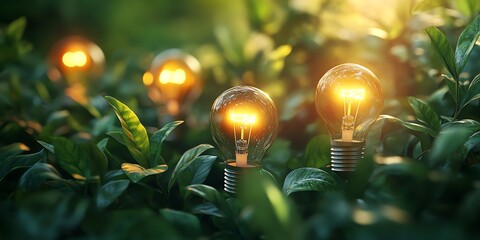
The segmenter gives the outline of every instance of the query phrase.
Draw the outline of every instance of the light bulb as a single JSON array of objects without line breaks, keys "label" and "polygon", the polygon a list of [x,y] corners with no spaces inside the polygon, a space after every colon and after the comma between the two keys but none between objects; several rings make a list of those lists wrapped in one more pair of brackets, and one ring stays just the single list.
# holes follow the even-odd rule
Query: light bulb
[{"label": "light bulb", "polygon": [[203,86],[202,80],[200,74],[201,69],[200,64],[196,58],[177,49],[171,49],[158,54],[152,61],[150,70],[143,75],[143,83],[147,88],[149,96],[153,102],[160,106],[165,106],[167,113],[171,116],[177,116],[183,111],[187,110],[191,102],[195,100],[199,95]]},{"label": "light bulb", "polygon": [[251,86],[237,86],[224,91],[214,102],[211,109],[210,118],[211,132],[213,138],[226,160],[225,177],[224,189],[228,192],[235,193],[236,182],[239,175],[243,169],[250,169],[259,168],[264,154],[271,145],[277,134],[278,122],[277,109],[271,98],[266,93],[259,89]]},{"label": "light bulb", "polygon": [[49,65],[48,76],[53,82],[59,82],[62,78],[65,79],[70,86],[79,85],[85,86],[90,81],[99,77],[103,74],[105,58],[104,54],[100,47],[89,40],[79,36],[71,36],[60,40],[51,49],[47,60]]},{"label": "light bulb", "polygon": [[366,137],[371,126],[379,116],[383,106],[383,92],[379,80],[371,71],[364,67],[357,64],[348,63],[339,65],[331,69],[320,79],[316,88],[315,104],[316,108],[328,131],[331,138],[331,166],[333,171],[340,172],[348,172],[355,171],[355,167],[358,161],[363,158],[365,141]]}]

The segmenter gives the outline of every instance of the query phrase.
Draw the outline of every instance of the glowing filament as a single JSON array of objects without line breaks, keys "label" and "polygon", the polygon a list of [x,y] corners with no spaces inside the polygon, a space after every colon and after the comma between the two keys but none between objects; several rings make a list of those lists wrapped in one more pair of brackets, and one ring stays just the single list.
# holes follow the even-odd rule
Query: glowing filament
[{"label": "glowing filament", "polygon": [[73,52],[69,51],[65,53],[64,53],[62,57],[62,61],[65,66],[73,68],[74,67],[82,67],[86,65],[87,61],[87,55],[82,51],[75,51]]},{"label": "glowing filament", "polygon": [[181,69],[171,70],[166,69],[161,72],[159,78],[161,84],[167,84],[169,83],[176,84],[180,85],[185,83],[186,79],[186,75],[185,71]]},{"label": "glowing filament", "polygon": [[[236,114],[231,114],[231,118],[234,124],[234,132],[236,155],[236,160],[237,166],[246,166],[247,164],[248,147],[249,145],[252,127],[256,119],[255,115],[243,114]],[[239,128],[240,134],[239,139],[237,136],[237,127]],[[245,134],[248,130],[248,136],[245,136]]]},{"label": "glowing filament", "polygon": [[[361,101],[364,97],[364,89],[349,89],[347,90],[341,90],[341,97],[343,98],[344,112],[342,120],[342,141],[351,142],[353,139],[353,132],[355,127],[355,123],[358,113],[360,106]],[[356,108],[355,111],[355,115],[352,115],[352,108]]]}]

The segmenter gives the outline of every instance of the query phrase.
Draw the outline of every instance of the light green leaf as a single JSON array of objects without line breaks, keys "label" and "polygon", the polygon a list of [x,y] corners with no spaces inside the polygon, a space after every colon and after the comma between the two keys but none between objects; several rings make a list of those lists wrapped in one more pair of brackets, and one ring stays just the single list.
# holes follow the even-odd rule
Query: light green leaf
[{"label": "light green leaf", "polygon": [[427,28],[426,27],[426,31],[431,40],[433,46],[437,53],[442,59],[444,65],[448,71],[454,78],[458,80],[458,74],[455,62],[455,58],[452,47],[448,41],[445,35],[437,28],[432,26]]},{"label": "light green leaf", "polygon": [[468,88],[463,96],[463,98],[461,104],[461,109],[462,109],[472,102],[480,98],[480,74],[479,74],[471,81],[468,87]]},{"label": "light green leaf", "polygon": [[168,187],[169,191],[170,191],[178,176],[180,174],[187,168],[188,168],[197,157],[205,151],[214,147],[208,144],[201,144],[199,145],[186,151],[182,156],[174,169],[168,184]]},{"label": "light green leaf", "polygon": [[154,133],[150,139],[150,163],[153,165],[164,164],[165,162],[161,156],[161,151],[163,143],[170,133],[179,125],[183,123],[183,121],[175,121],[169,123],[165,125],[159,130]]},{"label": "light green leaf", "polygon": [[144,178],[150,175],[154,175],[159,174],[165,172],[168,168],[168,166],[164,164],[156,166],[157,167],[146,169],[141,166],[137,164],[125,163],[123,163],[121,167],[124,172],[129,178],[132,182],[137,183]]},{"label": "light green leaf", "polygon": [[145,127],[141,123],[135,113],[127,106],[116,99],[107,95],[105,98],[109,103],[113,107],[116,114],[121,123],[125,141],[128,149],[134,158],[141,166],[145,167],[149,167],[149,161],[150,157],[149,142],[148,136]]},{"label": "light green leaf", "polygon": [[303,168],[295,169],[286,176],[282,191],[287,195],[290,195],[291,193],[303,191],[317,191],[322,192],[331,191],[336,189],[336,182],[334,178],[329,174],[321,169],[313,168],[308,168],[307,167]]},{"label": "light green leaf", "polygon": [[408,97],[408,101],[410,105],[414,111],[417,120],[423,123],[434,131],[437,132],[439,131],[441,122],[438,116],[434,110],[424,101],[414,97]]},{"label": "light green leaf", "polygon": [[464,30],[460,35],[457,44],[455,54],[455,58],[457,70],[456,71],[457,73],[461,73],[465,66],[467,62],[473,48],[477,40],[480,35],[480,16],[477,16]]},{"label": "light green leaf", "polygon": [[381,115],[380,114],[379,119],[385,119],[399,124],[408,129],[413,131],[414,132],[418,132],[425,133],[433,137],[437,135],[438,134],[431,129],[425,126],[419,124],[407,122],[395,117],[388,115]]},{"label": "light green leaf", "polygon": [[107,183],[100,188],[97,193],[96,198],[96,203],[97,207],[102,208],[109,206],[111,204],[126,190],[129,185],[130,181],[128,180],[115,180],[117,181],[112,181]]},{"label": "light green leaf", "polygon": [[6,30],[6,34],[11,37],[15,40],[17,41],[21,40],[22,37],[25,29],[26,27],[27,22],[25,17],[23,17],[16,19],[16,20],[9,24]]},{"label": "light green leaf", "polygon": [[53,154],[55,153],[54,148],[55,147],[51,144],[38,140],[37,142],[41,145],[48,151]]},{"label": "light green leaf", "polygon": [[325,166],[330,163],[330,137],[327,135],[321,135],[315,137],[309,141],[305,152],[306,166],[310,167],[321,168]]}]

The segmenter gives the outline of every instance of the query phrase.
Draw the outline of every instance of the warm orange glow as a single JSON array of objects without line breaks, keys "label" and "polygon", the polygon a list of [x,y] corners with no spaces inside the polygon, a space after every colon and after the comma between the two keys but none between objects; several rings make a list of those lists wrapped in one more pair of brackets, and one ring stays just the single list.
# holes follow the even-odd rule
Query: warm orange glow
[{"label": "warm orange glow", "polygon": [[350,89],[346,90],[342,89],[341,92],[341,97],[345,99],[346,100],[362,100],[364,97],[364,89]]},{"label": "warm orange glow", "polygon": [[173,70],[165,69],[160,73],[159,80],[161,84],[168,84],[168,83],[180,85],[185,83],[186,79],[186,74],[184,70],[182,69],[177,69]]},{"label": "warm orange glow", "polygon": [[232,121],[242,124],[252,124],[254,123],[256,119],[255,115],[244,114],[240,114],[232,113],[231,116]]},{"label": "warm orange glow", "polygon": [[153,75],[152,73],[147,71],[147,72],[144,73],[142,79],[145,86],[150,86],[153,82]]},{"label": "warm orange glow", "polygon": [[73,51],[69,51],[65,53],[64,53],[62,57],[62,61],[64,65],[71,68],[76,67],[82,67],[86,65],[87,63],[87,56],[85,52],[83,51],[77,51],[71,52]]}]

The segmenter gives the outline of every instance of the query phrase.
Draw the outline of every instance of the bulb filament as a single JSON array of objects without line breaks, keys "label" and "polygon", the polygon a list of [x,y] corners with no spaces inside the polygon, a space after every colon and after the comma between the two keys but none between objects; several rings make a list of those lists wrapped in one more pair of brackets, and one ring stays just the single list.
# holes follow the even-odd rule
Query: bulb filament
[{"label": "bulb filament", "polygon": [[170,83],[179,85],[184,84],[186,79],[186,75],[185,71],[181,69],[171,70],[165,69],[167,70],[164,70],[160,73],[159,80],[161,84],[166,84]]},{"label": "bulb filament", "polygon": [[[357,117],[360,106],[361,101],[364,97],[364,89],[350,89],[346,90],[341,90],[341,96],[343,99],[344,108],[344,112],[342,120],[342,141],[349,142],[353,141],[353,134],[355,126],[355,122]],[[352,116],[352,108],[356,109],[355,110],[355,114]]]},{"label": "bulb filament", "polygon": [[[241,114],[236,114],[234,113],[230,115],[234,125],[235,150],[236,148],[236,160],[237,166],[246,166],[247,162],[248,150],[250,139],[253,124],[255,121],[255,115]],[[237,127],[239,130],[239,137],[237,134]]]}]

